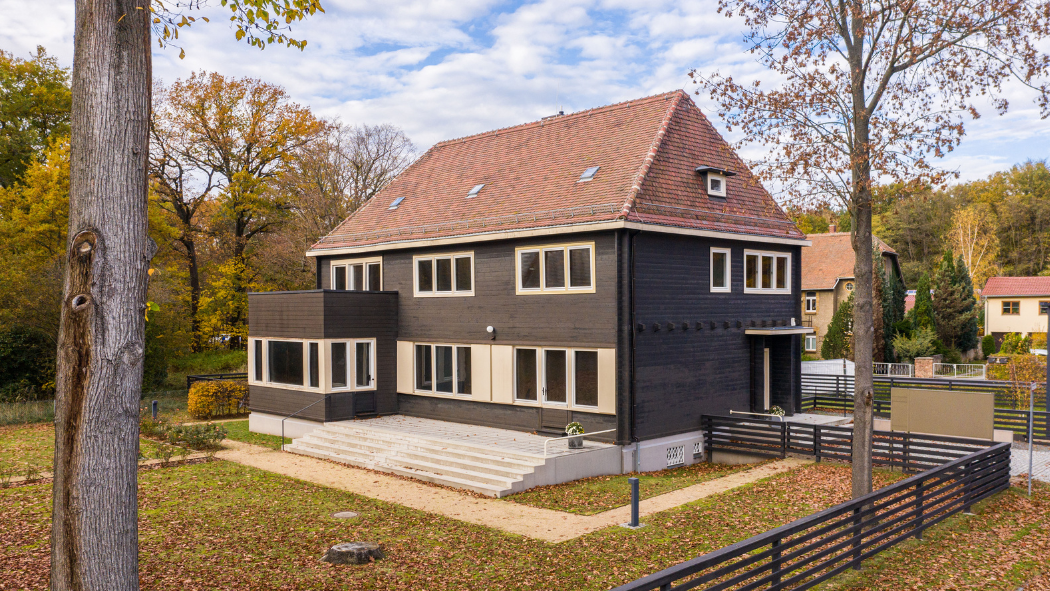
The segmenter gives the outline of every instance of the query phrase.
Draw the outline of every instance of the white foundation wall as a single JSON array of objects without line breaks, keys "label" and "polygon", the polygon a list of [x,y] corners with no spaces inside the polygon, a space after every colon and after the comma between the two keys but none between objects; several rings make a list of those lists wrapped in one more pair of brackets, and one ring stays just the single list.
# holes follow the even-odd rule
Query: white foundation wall
[{"label": "white foundation wall", "polygon": [[[681,448],[681,453],[684,457],[684,462],[675,466],[689,465],[703,461],[703,431],[696,431],[683,434],[642,441],[631,445],[622,446],[622,473],[638,472],[649,472],[667,469],[669,451],[673,455],[680,451],[674,448]],[[637,465],[635,458],[636,450],[638,457]]]},{"label": "white foundation wall", "polygon": [[[252,412],[249,416],[249,432],[271,435],[280,437],[282,433],[281,416],[257,412]],[[293,439],[299,438],[319,427],[324,426],[322,422],[296,418],[290,418],[284,421],[284,437]]]}]

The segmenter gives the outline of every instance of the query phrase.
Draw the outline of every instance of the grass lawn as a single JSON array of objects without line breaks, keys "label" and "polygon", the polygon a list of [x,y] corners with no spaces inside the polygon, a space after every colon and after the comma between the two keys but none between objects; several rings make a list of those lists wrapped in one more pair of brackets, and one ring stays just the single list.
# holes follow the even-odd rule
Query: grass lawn
[{"label": "grass lawn", "polygon": [[594,477],[563,484],[539,487],[503,498],[512,502],[584,515],[591,515],[626,505],[630,502],[629,476],[639,477],[639,495],[642,500],[754,467],[759,464],[732,466],[703,463],[688,466],[674,469],[638,474]]},{"label": "grass lawn", "polygon": [[[812,465],[647,518],[647,527],[637,532],[613,527],[560,544],[549,544],[303,482],[227,462],[215,462],[140,472],[140,570],[143,589],[233,589],[586,589],[603,590],[761,532],[847,499],[850,491],[848,466]],[[37,485],[0,490],[0,568],[11,588],[44,589],[47,583],[50,487]],[[388,559],[360,567],[333,567],[317,560],[326,548],[337,542],[367,540],[382,542]],[[346,509],[361,513],[355,520],[335,520],[329,515]],[[899,474],[879,474],[879,481],[895,480]]]},{"label": "grass lawn", "polygon": [[[231,440],[267,447],[273,449],[280,449],[281,441],[282,437],[249,432],[248,428],[249,424],[248,420],[223,422],[222,425],[227,431],[227,438]],[[284,443],[289,444],[292,442],[292,438],[285,438]]]}]

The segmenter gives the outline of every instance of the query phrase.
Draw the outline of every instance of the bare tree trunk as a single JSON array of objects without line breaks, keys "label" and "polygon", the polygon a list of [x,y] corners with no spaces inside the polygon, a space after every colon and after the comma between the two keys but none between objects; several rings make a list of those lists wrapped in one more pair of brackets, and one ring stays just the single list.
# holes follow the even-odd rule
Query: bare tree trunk
[{"label": "bare tree trunk", "polygon": [[53,498],[51,585],[54,590],[124,591],[138,588],[137,499],[138,414],[144,355],[144,313],[149,262],[156,248],[147,235],[147,156],[151,85],[150,6],[147,0],[77,0],[72,115],[68,268],[63,297],[56,384],[56,427]]},{"label": "bare tree trunk", "polygon": [[200,330],[199,310],[201,291],[199,267],[195,241],[187,236],[181,239],[186,251],[190,288],[190,305],[191,327],[191,351],[198,352],[202,350]]}]

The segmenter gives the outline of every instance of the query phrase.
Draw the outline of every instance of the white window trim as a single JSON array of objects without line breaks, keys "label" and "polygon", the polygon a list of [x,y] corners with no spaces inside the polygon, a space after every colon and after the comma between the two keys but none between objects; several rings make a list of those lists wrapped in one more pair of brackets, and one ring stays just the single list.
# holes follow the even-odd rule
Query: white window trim
[{"label": "white window trim", "polygon": [[[710,248],[710,271],[709,284],[711,292],[719,292],[724,293],[731,292],[732,286],[731,271],[732,267],[731,260],[731,249],[725,248]],[[715,253],[724,253],[726,256],[726,264],[725,275],[726,285],[723,287],[714,287],[714,257]]]},{"label": "white window trim", "polygon": [[347,267],[347,291],[359,291],[352,288],[352,275],[349,270],[349,265],[364,264],[364,278],[367,283],[367,266],[371,263],[378,263],[380,266],[380,285],[378,290],[370,290],[373,291],[382,291],[382,285],[384,280],[383,273],[382,257],[368,257],[366,258],[344,259],[334,260],[330,261],[329,276],[329,283],[330,289],[335,290],[335,275],[337,267]]},{"label": "white window trim", "polygon": [[[804,344],[803,342],[805,352],[816,352],[816,346],[817,340],[816,335],[811,334],[809,335],[804,335]],[[806,346],[811,338],[813,343],[813,348],[811,349]]]},{"label": "white window trim", "polygon": [[[472,297],[475,293],[476,279],[474,251],[464,251],[462,252],[443,253],[428,255],[417,255],[413,257],[412,271],[413,277],[413,292],[415,297]],[[451,259],[452,267],[452,284],[453,290],[449,292],[437,292],[436,259]],[[456,273],[455,262],[457,258],[469,257],[471,274],[471,290],[456,290]],[[431,292],[420,292],[419,285],[418,263],[422,260],[430,260],[432,264],[433,281],[435,290]]]},{"label": "white window trim", "polygon": [[[324,352],[325,343],[323,339],[312,338],[308,339],[301,338],[251,337],[249,341],[249,346],[254,348],[254,341],[263,341],[263,381],[254,380],[254,360],[252,369],[249,373],[249,383],[282,389],[315,392],[324,392],[326,382],[325,377],[327,369],[326,356]],[[271,341],[288,342],[298,342],[303,343],[303,385],[298,385],[271,381],[269,370],[269,353]],[[319,348],[319,383],[317,387],[309,387],[309,343],[317,343]]]},{"label": "white window trim", "polygon": [[[599,349],[586,347],[580,348],[566,347],[514,346],[512,352],[513,403],[523,405],[595,411],[599,408],[599,404],[591,405],[584,405],[576,403],[576,379],[575,356],[576,352],[593,352],[600,355]],[[551,350],[566,351],[566,402],[547,401],[545,392],[546,374],[545,352]],[[518,379],[517,350],[532,350],[536,352],[537,370],[537,400],[520,398],[517,391]]]},{"label": "white window trim", "polygon": [[[727,194],[726,176],[715,172],[707,172],[706,177],[707,192],[709,196],[725,198]],[[711,181],[715,179],[721,180],[721,190],[717,191],[713,190]]]},{"label": "white window trim", "polygon": [[[327,380],[330,386],[330,391],[335,392],[358,391],[373,391],[377,389],[377,381],[376,368],[377,358],[376,339],[334,339],[326,341],[327,349],[325,353],[327,359],[332,360],[332,346],[336,344],[347,344],[347,386],[335,386],[332,382],[332,369],[334,369],[334,363],[330,362]],[[371,381],[370,386],[364,387],[357,386],[357,378],[356,347],[357,343],[370,343],[371,347],[370,371]]]},{"label": "white window trim", "polygon": [[819,293],[815,291],[811,292],[814,294],[813,299],[814,305],[813,310],[809,310],[808,304],[809,302],[808,291],[803,293],[804,307],[804,313],[809,314],[816,314],[819,309]]},{"label": "white window trim", "polygon": [[[519,247],[515,249],[515,276],[516,295],[556,294],[577,293],[595,293],[596,287],[596,250],[594,242],[580,242]],[[590,287],[570,287],[570,268],[569,251],[589,247],[590,257]],[[545,266],[543,253],[546,251],[563,249],[565,273],[564,287],[546,288],[546,282]],[[521,254],[525,252],[539,252],[539,262],[540,288],[523,288],[521,282]]]},{"label": "white window trim", "polygon": [[[743,271],[744,275],[744,293],[769,294],[790,294],[792,291],[792,255],[788,253],[773,251],[744,250],[744,267]],[[759,287],[747,287],[747,260],[749,255],[755,255],[759,256],[758,282]],[[761,261],[761,256],[773,257],[774,259],[772,267],[771,288],[760,288],[762,280]],[[787,258],[785,288],[776,288],[777,270],[776,257],[784,257]]]},{"label": "white window trim", "polygon": [[[461,393],[457,392],[459,381],[458,354],[457,349],[464,348],[471,351],[471,344],[460,344],[433,342],[412,342],[413,357],[412,362],[412,387],[414,393],[461,399],[471,398],[474,393]],[[437,368],[435,347],[444,346],[452,348],[453,364],[453,392],[444,392],[436,390],[436,374]],[[431,359],[431,368],[432,374],[431,378],[432,386],[431,390],[418,389],[418,377],[416,373],[418,366],[416,356],[418,346],[425,346],[429,347]],[[471,370],[472,374],[475,361],[471,352]],[[471,385],[473,391],[473,374],[471,376]]]}]

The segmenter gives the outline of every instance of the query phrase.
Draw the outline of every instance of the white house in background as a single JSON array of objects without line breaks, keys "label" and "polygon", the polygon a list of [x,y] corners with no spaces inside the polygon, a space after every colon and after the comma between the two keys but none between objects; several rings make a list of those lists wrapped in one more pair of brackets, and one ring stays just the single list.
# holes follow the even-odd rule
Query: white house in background
[{"label": "white house in background", "polygon": [[1015,332],[1025,335],[1035,332],[1046,332],[1048,325],[1048,310],[1050,310],[1050,277],[991,277],[987,282],[981,294],[984,304],[984,326],[985,334],[994,335],[997,348],[1006,334]]}]

